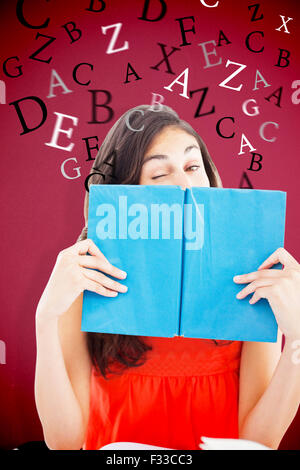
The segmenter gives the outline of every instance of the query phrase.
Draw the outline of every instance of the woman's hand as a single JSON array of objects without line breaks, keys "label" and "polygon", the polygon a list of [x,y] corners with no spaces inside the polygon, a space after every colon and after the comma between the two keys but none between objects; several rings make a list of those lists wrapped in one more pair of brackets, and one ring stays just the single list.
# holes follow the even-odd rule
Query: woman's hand
[{"label": "woman's hand", "polygon": [[[248,302],[254,304],[261,298],[266,298],[270,305],[276,318],[279,327],[286,338],[293,339],[300,339],[300,266],[294,257],[281,247],[272,254],[259,266],[257,271],[233,277],[234,282],[239,283],[250,283],[237,294],[237,298],[242,299],[251,293],[255,293]],[[279,262],[284,265],[284,269],[280,270],[274,269],[267,269]]]},{"label": "woman's hand", "polygon": [[[120,279],[125,279],[127,274],[110,263],[91,239],[85,239],[63,250],[58,254],[56,262],[48,282],[37,307],[37,319],[44,318],[54,318],[64,313],[83,290],[89,290],[108,297],[116,297],[119,292],[127,292],[127,287],[113,280],[106,276],[100,271]],[[93,256],[87,256],[88,251]],[[93,268],[99,270],[94,272]]]}]

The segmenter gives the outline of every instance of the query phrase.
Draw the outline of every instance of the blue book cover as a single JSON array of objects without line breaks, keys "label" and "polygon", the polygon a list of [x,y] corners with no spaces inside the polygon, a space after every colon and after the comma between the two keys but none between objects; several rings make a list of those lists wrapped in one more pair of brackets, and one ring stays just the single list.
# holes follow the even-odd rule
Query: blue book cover
[{"label": "blue book cover", "polygon": [[[201,233],[201,237],[192,241],[184,237],[184,251],[180,330],[180,335],[187,337],[229,340],[276,342],[277,338],[277,322],[267,300],[263,298],[251,306],[249,301],[253,293],[242,299],[236,299],[236,294],[248,284],[237,284],[232,280],[235,275],[257,271],[258,266],[273,252],[279,247],[284,245],[286,198],[286,192],[266,190],[210,188],[192,187],[186,191],[186,205],[192,212],[185,210],[187,229],[187,233]],[[282,265],[278,264],[271,269],[282,269]]]},{"label": "blue book cover", "polygon": [[[261,299],[253,305],[249,304],[249,296],[242,300],[236,299],[236,294],[246,285],[233,283],[233,276],[254,271],[271,253],[284,244],[286,193],[281,191],[244,189],[192,187],[185,190],[175,185],[104,185],[90,185],[88,227],[87,237],[93,240],[111,264],[127,272],[127,277],[124,281],[112,278],[128,286],[128,291],[114,298],[102,296],[87,290],[83,292],[82,331],[149,336],[172,337],[180,335],[186,337],[249,341],[262,341],[275,342],[277,338],[277,323],[267,300]],[[272,269],[281,269],[281,265],[277,265]]]},{"label": "blue book cover", "polygon": [[93,240],[111,264],[127,273],[127,277],[124,281],[112,277],[115,281],[125,284],[128,288],[127,293],[119,293],[116,298],[107,297],[85,290],[83,298],[82,331],[151,336],[171,337],[178,334],[181,288],[181,270],[184,192],[178,186],[134,185],[90,185],[88,227],[87,237]]}]

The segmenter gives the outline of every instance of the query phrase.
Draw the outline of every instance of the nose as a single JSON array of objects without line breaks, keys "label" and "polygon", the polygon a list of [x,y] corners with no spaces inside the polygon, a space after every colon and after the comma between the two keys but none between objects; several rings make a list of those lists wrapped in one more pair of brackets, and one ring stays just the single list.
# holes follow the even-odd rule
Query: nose
[{"label": "nose", "polygon": [[174,176],[173,184],[176,185],[178,185],[184,190],[191,187],[191,183],[189,179],[187,173],[182,170],[178,170]]}]

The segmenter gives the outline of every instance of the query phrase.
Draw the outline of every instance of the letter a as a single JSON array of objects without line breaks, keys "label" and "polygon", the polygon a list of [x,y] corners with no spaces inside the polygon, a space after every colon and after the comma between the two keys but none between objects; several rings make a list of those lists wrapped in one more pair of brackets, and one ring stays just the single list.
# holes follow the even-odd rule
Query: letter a
[{"label": "letter a", "polygon": [[[255,151],[256,150],[251,144],[247,138],[243,133],[241,139],[241,144],[240,151],[238,155],[240,155],[246,153],[242,150],[243,148],[243,147],[247,146],[249,147],[251,152]],[[245,142],[247,143],[242,143]]]},{"label": "letter a", "polygon": [[[182,96],[188,99],[189,99],[189,96],[187,94],[188,76],[189,69],[187,67],[168,87],[163,87],[169,91],[174,91],[170,88],[176,83],[182,86],[183,88],[183,93],[180,93],[180,96]],[[179,80],[183,74],[184,76],[184,82],[179,81]]]},{"label": "letter a", "polygon": [[[50,86],[49,95],[48,94],[47,98],[52,98],[56,96],[53,92],[53,88],[58,87],[58,86],[62,88],[63,88],[64,91],[62,93],[64,94],[72,92],[72,90],[69,90],[58,74],[53,68],[51,74]],[[56,78],[57,82],[55,84],[54,82]]]}]

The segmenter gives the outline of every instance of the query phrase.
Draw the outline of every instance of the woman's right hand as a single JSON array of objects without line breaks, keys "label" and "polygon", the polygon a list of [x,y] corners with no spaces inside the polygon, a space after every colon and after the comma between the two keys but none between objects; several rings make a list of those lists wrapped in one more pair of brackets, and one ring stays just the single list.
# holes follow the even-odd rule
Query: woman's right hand
[{"label": "woman's right hand", "polygon": [[[39,301],[37,308],[37,319],[53,318],[57,317],[67,311],[76,298],[85,290],[89,290],[108,297],[116,297],[119,292],[127,292],[127,287],[116,281],[107,277],[103,272],[119,279],[125,279],[128,274],[111,264],[96,245],[91,239],[85,239],[61,251],[57,256],[57,260],[45,289]],[[94,272],[93,268],[99,270]],[[87,255],[89,252],[91,256]]]}]

